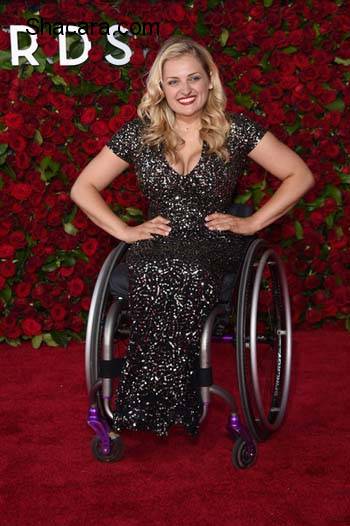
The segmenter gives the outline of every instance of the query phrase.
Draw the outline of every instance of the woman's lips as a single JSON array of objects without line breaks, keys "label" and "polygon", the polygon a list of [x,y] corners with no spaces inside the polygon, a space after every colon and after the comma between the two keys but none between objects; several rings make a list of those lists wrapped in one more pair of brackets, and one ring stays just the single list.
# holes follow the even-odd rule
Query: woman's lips
[{"label": "woman's lips", "polygon": [[182,98],[178,99],[179,104],[188,105],[193,103],[196,97],[195,96],[191,96],[191,97]]}]

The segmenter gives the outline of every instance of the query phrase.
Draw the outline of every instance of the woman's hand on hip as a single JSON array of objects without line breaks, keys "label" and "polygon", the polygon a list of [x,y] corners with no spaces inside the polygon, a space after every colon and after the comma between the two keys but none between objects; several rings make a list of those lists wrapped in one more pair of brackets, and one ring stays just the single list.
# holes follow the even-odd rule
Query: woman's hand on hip
[{"label": "woman's hand on hip", "polygon": [[215,212],[206,216],[205,221],[206,226],[209,230],[228,231],[236,234],[247,235],[254,235],[259,229],[255,222],[253,215],[245,218],[235,216],[228,214]]},{"label": "woman's hand on hip", "polygon": [[136,226],[125,225],[125,229],[123,231],[122,241],[124,241],[129,244],[140,240],[153,239],[153,234],[158,234],[163,236],[167,236],[170,232],[171,228],[169,225],[170,220],[167,219],[161,216],[158,216],[141,224]]}]

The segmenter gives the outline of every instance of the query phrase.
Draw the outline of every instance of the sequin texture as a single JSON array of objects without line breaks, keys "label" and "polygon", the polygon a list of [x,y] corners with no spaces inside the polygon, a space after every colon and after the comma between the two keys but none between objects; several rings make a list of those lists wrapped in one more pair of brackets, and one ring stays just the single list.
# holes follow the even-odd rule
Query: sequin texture
[{"label": "sequin texture", "polygon": [[160,215],[170,220],[171,232],[167,237],[156,233],[152,239],[136,241],[130,245],[126,255],[129,277],[129,303],[131,326],[126,362],[122,371],[117,394],[117,404],[112,425],[116,431],[127,429],[148,430],[164,437],[172,424],[182,424],[191,435],[197,434],[202,410],[200,391],[193,381],[199,354],[201,333],[206,319],[212,309],[219,300],[220,288],[224,273],[236,270],[250,238],[226,231],[210,230],[205,226],[205,217],[212,212],[225,213],[232,204],[236,182],[244,167],[246,156],[258,143],[266,131],[261,125],[242,114],[232,114],[227,146],[231,159],[226,163],[214,154],[208,154],[207,144],[203,145],[201,156],[196,166],[187,175],[181,175],[169,165],[161,148],[150,147],[141,143],[142,123],[138,118],[128,122],[115,133],[107,144],[115,154],[134,165],[140,189],[149,200],[148,220]]}]

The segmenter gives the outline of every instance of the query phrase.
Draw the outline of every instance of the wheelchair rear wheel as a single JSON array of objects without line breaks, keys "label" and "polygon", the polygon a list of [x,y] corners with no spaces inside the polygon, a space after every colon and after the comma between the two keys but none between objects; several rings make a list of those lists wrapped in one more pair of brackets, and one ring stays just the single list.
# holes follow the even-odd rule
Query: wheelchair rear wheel
[{"label": "wheelchair rear wheel", "polygon": [[250,431],[256,440],[264,441],[281,425],[286,409],[289,391],[291,364],[291,316],[287,281],[282,263],[278,255],[262,239],[256,239],[248,249],[242,270],[237,299],[236,343],[238,381],[243,411]]}]

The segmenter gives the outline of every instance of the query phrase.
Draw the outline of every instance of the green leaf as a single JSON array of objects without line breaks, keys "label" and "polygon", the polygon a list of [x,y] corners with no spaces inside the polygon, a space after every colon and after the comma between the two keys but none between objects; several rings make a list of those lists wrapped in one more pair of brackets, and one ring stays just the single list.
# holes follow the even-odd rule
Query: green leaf
[{"label": "green leaf", "polygon": [[298,48],[294,46],[289,46],[285,48],[282,48],[282,52],[286,53],[287,54],[292,54],[298,51]]},{"label": "green leaf", "polygon": [[345,326],[346,330],[350,332],[350,317],[348,317],[347,319],[346,317]]},{"label": "green leaf", "polygon": [[70,223],[74,218],[76,214],[78,209],[76,205],[73,205],[73,207],[71,211],[66,215],[64,219],[64,223]]},{"label": "green leaf", "polygon": [[0,145],[0,155],[3,155],[6,151],[8,147],[8,144],[3,143],[1,144]]},{"label": "green leaf", "polygon": [[301,240],[299,239],[303,239],[303,228],[300,222],[299,221],[295,221],[294,223],[295,229],[296,239]]},{"label": "green leaf", "polygon": [[128,214],[128,215],[133,216],[139,216],[143,217],[143,214],[141,210],[137,208],[132,207],[128,207],[125,209]]},{"label": "green leaf", "polygon": [[7,50],[0,50],[0,67],[2,67],[2,63],[6,63],[7,62],[11,63],[11,51]]},{"label": "green leaf", "polygon": [[72,223],[68,222],[69,223],[64,223],[64,230],[67,234],[75,236],[78,232],[78,230]]},{"label": "green leaf", "polygon": [[65,266],[74,266],[76,262],[76,259],[71,255],[67,254],[62,258],[61,263]]},{"label": "green leaf", "polygon": [[325,107],[330,111],[338,111],[343,112],[345,108],[344,100],[339,98],[328,104]]},{"label": "green leaf", "polygon": [[272,6],[273,2],[273,0],[264,0],[264,7],[268,8]]},{"label": "green leaf", "polygon": [[32,347],[36,349],[38,349],[40,346],[43,340],[43,335],[37,335],[32,338]]},{"label": "green leaf", "polygon": [[6,284],[0,292],[0,297],[4,299],[5,303],[7,303],[11,300],[12,296],[12,291],[10,287]]},{"label": "green leaf", "polygon": [[326,190],[325,194],[326,198],[327,196],[331,197],[336,201],[337,205],[341,205],[342,203],[342,194],[340,189],[333,185],[327,184],[326,186]]},{"label": "green leaf", "polygon": [[198,16],[196,26],[196,30],[199,35],[203,37],[207,35],[208,34],[208,30],[204,22],[204,17],[202,12],[200,11],[198,14]]},{"label": "green leaf", "polygon": [[41,180],[45,181],[46,182],[55,177],[59,169],[60,165],[56,162],[52,160],[50,156],[45,156],[41,161],[39,166],[39,170],[41,174]]},{"label": "green leaf", "polygon": [[339,172],[339,177],[342,183],[346,184],[350,184],[350,174],[340,173]]},{"label": "green leaf", "polygon": [[5,154],[0,156],[0,165],[1,165],[5,164],[7,157],[7,151]]},{"label": "green leaf", "polygon": [[290,136],[291,135],[301,127],[301,121],[299,116],[297,115],[296,121],[292,125],[288,125],[287,124],[286,129]]},{"label": "green leaf", "polygon": [[219,5],[221,2],[221,0],[208,0],[207,3],[207,7],[208,9],[212,9]]},{"label": "green leaf", "polygon": [[58,345],[58,344],[53,338],[51,333],[45,333],[42,335],[45,343],[50,346],[57,347]]},{"label": "green leaf", "polygon": [[42,266],[42,270],[45,272],[52,272],[54,271],[61,266],[61,262],[57,259],[56,260],[45,264]]},{"label": "green leaf", "polygon": [[254,105],[254,102],[248,94],[243,94],[237,93],[235,97],[236,102],[241,106],[243,106],[249,109]]},{"label": "green leaf", "polygon": [[43,142],[43,138],[39,130],[37,128],[35,131],[34,137],[34,141],[38,143],[40,146]]},{"label": "green leaf", "polygon": [[238,58],[240,55],[238,51],[237,51],[235,47],[225,47],[225,50],[224,48],[223,53],[233,57],[236,58]]},{"label": "green leaf", "polygon": [[88,126],[84,126],[83,124],[78,121],[75,121],[74,123],[75,127],[81,131],[86,132],[90,131]]},{"label": "green leaf", "polygon": [[334,225],[334,218],[335,214],[331,214],[325,218],[325,222],[326,224],[329,229],[332,229]]},{"label": "green leaf", "polygon": [[57,86],[62,85],[66,87],[67,85],[67,84],[63,77],[62,77],[58,75],[53,75],[55,76],[51,76],[51,79],[53,83]]},{"label": "green leaf", "polygon": [[334,62],[338,64],[341,64],[345,66],[350,66],[350,59],[343,59],[340,57],[335,57]]},{"label": "green leaf", "polygon": [[226,44],[230,34],[228,30],[227,29],[223,29],[219,38],[219,40],[221,44],[222,47],[225,47]]},{"label": "green leaf", "polygon": [[235,197],[234,203],[244,204],[249,201],[249,200],[252,196],[252,192],[248,191],[247,191],[242,195],[241,195],[236,198]]},{"label": "green leaf", "polygon": [[51,335],[54,341],[61,346],[67,347],[66,346],[69,341],[69,337],[68,336],[61,332],[55,331],[51,331]]}]

